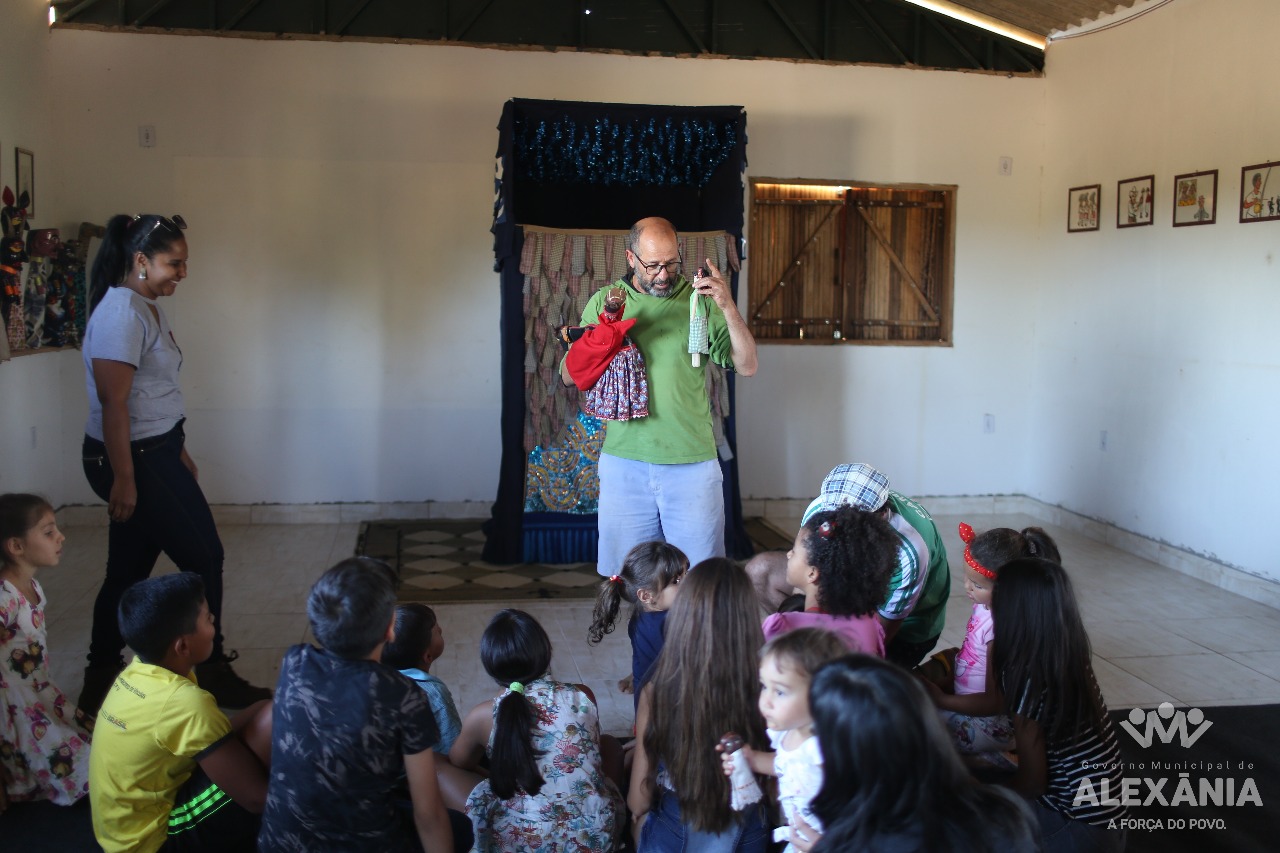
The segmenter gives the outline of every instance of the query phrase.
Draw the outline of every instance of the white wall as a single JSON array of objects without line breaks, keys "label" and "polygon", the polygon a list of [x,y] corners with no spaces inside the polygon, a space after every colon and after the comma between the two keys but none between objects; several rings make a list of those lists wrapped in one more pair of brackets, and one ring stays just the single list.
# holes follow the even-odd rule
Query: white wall
[{"label": "white wall", "polygon": [[[954,348],[766,346],[759,376],[741,382],[739,444],[744,497],[809,496],[833,463],[873,460],[903,492],[940,495],[1024,492],[1277,579],[1276,560],[1258,541],[1278,453],[1267,432],[1277,415],[1277,352],[1267,321],[1276,316],[1278,224],[1239,226],[1230,213],[1241,165],[1279,157],[1280,121],[1266,83],[1280,68],[1267,52],[1241,57],[1241,32],[1274,30],[1280,10],[1266,0],[1172,4],[1114,31],[1054,44],[1046,79],[751,61],[663,59],[442,47],[290,42],[45,30],[24,0],[20,13],[5,3],[0,22],[23,50],[0,57],[4,75],[33,83],[0,103],[0,138],[7,156],[18,129],[35,135],[42,224],[69,227],[118,212],[181,212],[191,223],[192,276],[167,304],[183,347],[192,445],[212,501],[225,503],[491,499],[498,468],[498,288],[490,242],[492,160],[501,105],[509,97],[747,106],[749,175],[959,184]],[[23,358],[0,366],[0,488],[40,488],[60,503],[92,499],[79,471],[78,442],[85,407],[78,358],[72,353]],[[1159,207],[1166,209],[1173,173],[1220,168],[1220,223],[1174,231],[1168,225],[1067,236],[1062,219],[1066,187],[1100,181],[1109,224],[1116,179],[1155,172]],[[157,126],[157,148],[137,147],[138,124]],[[1001,154],[1015,158],[1012,179],[995,175]],[[984,413],[996,415],[996,434],[981,433]],[[38,451],[21,452],[38,426]],[[1110,450],[1097,450],[1101,429],[1109,432]]]},{"label": "white wall", "polygon": [[[66,493],[64,457],[70,452],[78,458],[78,449],[67,451],[83,432],[82,425],[72,425],[67,432],[64,413],[68,401],[67,392],[79,369],[78,352],[66,352],[22,357],[0,364],[0,491],[37,491],[60,503]],[[53,214],[61,209],[54,180],[57,164],[51,133],[52,91],[49,80],[51,38],[47,24],[46,0],[7,0],[0,4],[0,31],[7,35],[0,56],[0,183],[15,189],[14,150],[16,146],[35,152],[36,217],[32,219],[33,228],[59,225]]]},{"label": "white wall", "polygon": [[[1027,493],[1264,576],[1280,580],[1280,560],[1266,533],[1273,524],[1280,455],[1275,426],[1280,420],[1280,339],[1274,325],[1280,313],[1280,222],[1239,224],[1240,168],[1280,158],[1280,119],[1273,82],[1280,76],[1280,57],[1272,50],[1252,50],[1255,34],[1280,32],[1280,5],[1271,0],[1181,1],[1110,31],[1057,43],[1048,49],[1044,199],[1035,378]],[[1217,224],[1171,228],[1173,176],[1207,169],[1219,169]],[[1155,223],[1147,228],[1115,229],[1116,181],[1155,173]],[[1067,188],[1102,183],[1101,231],[1065,234]],[[1109,449],[1100,451],[1100,431],[1108,431]]]},{"label": "white wall", "polygon": [[[746,105],[751,175],[960,184],[954,349],[767,347],[760,376],[740,383],[740,449],[745,496],[809,495],[831,465],[856,457],[875,460],[905,492],[1016,492],[1021,481],[1029,365],[1007,357],[1005,339],[1024,352],[1031,347],[1031,294],[1024,284],[1034,259],[1043,81],[975,75],[741,61],[705,61],[435,47],[266,41],[54,30],[52,83],[59,96],[53,117],[64,221],[104,221],[112,212],[181,212],[190,223],[191,276],[166,303],[184,351],[191,445],[212,501],[228,503],[492,499],[498,464],[498,290],[489,235],[495,126],[508,97]],[[67,375],[61,501],[90,500],[74,449],[84,408],[79,375]],[[158,147],[137,147],[139,124],[156,125]],[[1015,178],[996,177],[997,157],[1015,156]],[[983,412],[997,414],[997,435],[981,434]]]}]

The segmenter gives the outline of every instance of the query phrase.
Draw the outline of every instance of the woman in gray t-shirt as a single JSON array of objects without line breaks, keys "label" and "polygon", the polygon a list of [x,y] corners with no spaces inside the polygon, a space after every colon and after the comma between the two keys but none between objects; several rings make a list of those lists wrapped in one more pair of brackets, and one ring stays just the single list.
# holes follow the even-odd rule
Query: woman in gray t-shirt
[{"label": "woman in gray t-shirt", "polygon": [[110,221],[91,273],[90,315],[82,348],[90,410],[83,447],[84,470],[94,493],[107,502],[110,521],[106,576],[96,600],[85,684],[78,705],[93,715],[124,664],[121,655],[124,645],[115,616],[123,590],[149,575],[162,551],[181,569],[201,575],[217,632],[211,658],[197,667],[199,682],[224,707],[240,708],[271,695],[269,690],[250,686],[229,667],[236,654],[223,651],[221,628],[223,550],[210,509],[197,481],[197,467],[184,447],[185,410],[178,376],[183,356],[159,300],[174,293],[187,273],[188,250],[182,217],[116,215]]}]

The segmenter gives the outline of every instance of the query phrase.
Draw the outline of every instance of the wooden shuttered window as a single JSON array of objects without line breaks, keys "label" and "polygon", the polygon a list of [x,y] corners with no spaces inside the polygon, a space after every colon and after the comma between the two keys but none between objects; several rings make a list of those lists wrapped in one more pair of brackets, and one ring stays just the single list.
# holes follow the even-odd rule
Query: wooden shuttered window
[{"label": "wooden shuttered window", "polygon": [[951,345],[955,186],[881,185],[753,179],[749,255],[749,323],[759,342],[888,344],[893,345]]}]

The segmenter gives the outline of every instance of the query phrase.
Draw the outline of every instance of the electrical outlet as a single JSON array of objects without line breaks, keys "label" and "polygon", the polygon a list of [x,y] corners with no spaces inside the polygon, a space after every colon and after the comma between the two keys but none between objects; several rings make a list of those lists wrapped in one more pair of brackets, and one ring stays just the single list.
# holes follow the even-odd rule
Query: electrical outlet
[{"label": "electrical outlet", "polygon": [[984,433],[991,434],[995,432],[995,419],[993,414],[985,414],[983,419]]},{"label": "electrical outlet", "polygon": [[139,139],[139,146],[145,148],[156,147],[156,130],[154,125],[143,125],[138,127]]},{"label": "electrical outlet", "polygon": [[1108,450],[1108,433],[1105,429],[1100,432],[1100,438],[1099,445],[1100,451],[1104,452]]},{"label": "electrical outlet", "polygon": [[1013,167],[1013,158],[1010,156],[1002,156],[999,158],[998,173],[1001,176],[1011,176]]}]

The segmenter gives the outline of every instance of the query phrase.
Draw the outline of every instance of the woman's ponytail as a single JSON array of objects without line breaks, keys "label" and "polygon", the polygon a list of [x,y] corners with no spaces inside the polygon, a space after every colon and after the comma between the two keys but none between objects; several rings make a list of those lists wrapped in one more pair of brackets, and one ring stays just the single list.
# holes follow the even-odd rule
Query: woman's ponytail
[{"label": "woman's ponytail", "polygon": [[119,284],[130,267],[130,259],[125,246],[129,226],[133,220],[127,215],[119,214],[112,217],[107,224],[101,245],[92,266],[89,293],[89,311],[92,312],[100,302],[109,288]]}]

